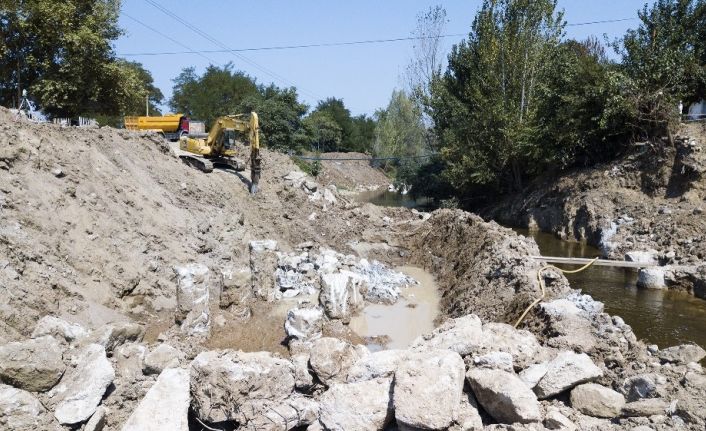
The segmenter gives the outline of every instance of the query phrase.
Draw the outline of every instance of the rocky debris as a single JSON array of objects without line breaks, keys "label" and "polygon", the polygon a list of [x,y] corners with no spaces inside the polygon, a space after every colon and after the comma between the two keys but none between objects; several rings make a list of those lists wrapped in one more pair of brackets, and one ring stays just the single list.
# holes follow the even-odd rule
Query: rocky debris
[{"label": "rocky debris", "polygon": [[0,384],[0,428],[7,431],[48,430],[60,430],[59,425],[53,420],[39,400],[29,392],[6,385]]},{"label": "rocky debris", "polygon": [[95,412],[84,426],[83,431],[99,431],[103,430],[106,426],[109,413],[108,409],[100,405]]},{"label": "rocky debris", "polygon": [[464,392],[462,395],[458,412],[453,425],[448,429],[451,431],[468,431],[483,430],[483,423],[478,408],[477,402],[475,398],[472,394],[468,394]]},{"label": "rocky debris", "polygon": [[275,275],[278,259],[277,253],[278,245],[277,241],[271,240],[258,240],[249,242],[250,256],[250,267],[252,287],[252,292],[257,299],[268,301],[274,301],[277,297],[277,288]]},{"label": "rocky debris", "polygon": [[382,430],[394,418],[392,400],[392,378],[379,378],[351,383],[334,383],[322,394],[320,402],[320,422],[324,429],[333,431],[376,430]]},{"label": "rocky debris", "polygon": [[60,379],[66,368],[62,360],[63,349],[57,340],[50,336],[41,337],[20,342],[13,342],[0,346],[0,381],[10,384],[18,388],[33,392],[43,392],[52,388]]},{"label": "rocky debris", "polygon": [[653,249],[646,251],[630,251],[625,254],[625,261],[632,262],[640,263],[648,265],[654,265],[658,263],[657,258],[658,252]]},{"label": "rocky debris", "polygon": [[479,317],[473,314],[470,314],[465,316],[447,320],[428,334],[422,335],[412,342],[412,349],[449,349],[463,356],[476,352],[482,344],[484,339],[482,328],[482,323]]},{"label": "rocky debris", "polygon": [[314,380],[313,376],[309,371],[309,354],[299,354],[291,356],[291,361],[294,367],[295,385],[295,389],[306,392],[310,390],[314,385]]},{"label": "rocky debris", "polygon": [[71,323],[59,318],[48,315],[41,318],[37,323],[32,333],[31,338],[38,338],[46,335],[50,335],[58,339],[64,339],[67,343],[72,343],[88,335],[88,331],[79,324]]},{"label": "rocky debris", "polygon": [[105,325],[91,332],[85,340],[85,344],[98,344],[104,347],[107,353],[111,354],[115,348],[127,342],[137,342],[141,341],[144,334],[144,329],[140,324],[129,322],[122,322]]},{"label": "rocky debris", "polygon": [[274,356],[268,352],[245,353],[228,350],[201,352],[192,362],[191,367],[190,388],[192,400],[192,408],[201,420],[212,422],[236,421],[243,405],[253,400],[278,402],[287,399],[294,390],[295,382],[293,365],[288,361]]},{"label": "rocky debris", "polygon": [[477,368],[481,368],[496,369],[512,373],[514,372],[513,363],[513,358],[511,354],[506,352],[491,352],[489,353],[472,357],[473,365]]},{"label": "rocky debris", "polygon": [[665,267],[649,267],[647,268],[641,268],[638,272],[637,286],[649,289],[666,289],[667,287],[665,281]]},{"label": "rocky debris", "polygon": [[636,401],[643,398],[649,398],[656,394],[657,387],[652,376],[648,375],[638,375],[627,378],[623,383],[622,389],[626,397],[627,401]]},{"label": "rocky debris", "polygon": [[298,307],[288,311],[284,326],[288,337],[292,337],[304,340],[312,340],[321,337],[324,319],[323,312],[319,307]]},{"label": "rocky debris", "polygon": [[617,417],[625,404],[625,399],[623,395],[609,388],[593,383],[587,383],[575,387],[571,392],[570,398],[572,407],[587,415],[604,418],[610,418]]},{"label": "rocky debris", "polygon": [[683,345],[675,346],[664,349],[659,352],[659,359],[664,362],[683,364],[687,364],[691,362],[699,362],[706,357],[706,351],[700,346],[693,344],[685,344]]},{"label": "rocky debris", "polygon": [[547,429],[552,430],[574,431],[578,429],[575,424],[555,407],[551,407],[547,409],[544,421],[544,425]]},{"label": "rocky debris", "polygon": [[548,398],[561,393],[579,384],[592,381],[602,376],[603,372],[593,362],[588,355],[584,353],[578,354],[569,351],[565,351],[558,354],[553,360],[549,362],[547,372],[533,389],[540,399]]},{"label": "rocky debris", "polygon": [[405,360],[401,361],[395,373],[395,381],[393,399],[394,403],[395,417],[397,423],[409,427],[427,429],[443,429],[451,425],[459,413],[461,395],[463,387],[465,367],[462,358],[458,353],[448,350],[431,350],[424,352],[412,352]]},{"label": "rocky debris", "polygon": [[189,369],[170,368],[162,371],[156,381],[122,427],[122,431],[154,431],[163,430],[188,431],[188,412],[190,403],[189,382]]},{"label": "rocky debris", "polygon": [[363,357],[354,364],[348,371],[348,382],[352,383],[380,378],[394,377],[395,372],[400,362],[406,360],[409,354],[407,350],[382,350]]},{"label": "rocky debris", "polygon": [[209,270],[207,266],[197,263],[175,267],[174,270],[177,276],[177,284],[176,295],[177,305],[175,315],[175,322],[181,326],[182,331],[190,335],[196,335],[208,333],[210,326],[210,314],[209,305],[210,291],[208,283]]},{"label": "rocky debris", "polygon": [[397,301],[400,295],[400,287],[418,283],[414,279],[400,272],[394,271],[377,261],[370,262],[366,259],[361,259],[356,268],[358,273],[363,279],[367,287],[364,295],[366,300],[375,303],[393,303]]},{"label": "rocky debris", "polygon": [[365,346],[359,345],[353,345],[340,339],[328,337],[323,337],[314,341],[311,348],[309,362],[312,370],[322,383],[329,386],[333,383],[342,383],[347,381],[349,372],[352,366],[365,356],[370,355],[368,350]]},{"label": "rocky debris", "polygon": [[252,275],[249,267],[240,267],[238,268],[228,267],[222,269],[221,273],[223,277],[223,283],[219,306],[224,309],[233,306],[242,306],[247,304],[253,296],[252,285]]},{"label": "rocky debris", "polygon": [[47,393],[55,406],[54,415],[61,424],[72,425],[86,421],[96,410],[108,387],[112,383],[115,376],[114,369],[108,360],[103,346],[96,344],[90,344],[77,352],[76,356],[71,359],[72,365],[64,374],[58,385]]},{"label": "rocky debris", "polygon": [[476,398],[483,409],[500,422],[509,424],[516,423],[527,423],[541,421],[542,417],[539,403],[536,396],[528,386],[518,377],[514,373],[496,369],[484,369],[472,368],[467,372],[466,376]]},{"label": "rocky debris", "polygon": [[531,365],[526,368],[520,372],[519,376],[522,381],[529,387],[533,389],[537,384],[544,376],[548,372],[549,361]]},{"label": "rocky debris", "polygon": [[143,370],[144,374],[161,374],[165,369],[179,367],[180,363],[185,359],[184,353],[177,349],[167,344],[160,344],[149,352],[144,358],[144,366]]},{"label": "rocky debris", "polygon": [[664,415],[669,407],[669,403],[661,398],[649,398],[627,403],[624,405],[621,411],[621,415],[627,417],[648,417],[656,415]]}]

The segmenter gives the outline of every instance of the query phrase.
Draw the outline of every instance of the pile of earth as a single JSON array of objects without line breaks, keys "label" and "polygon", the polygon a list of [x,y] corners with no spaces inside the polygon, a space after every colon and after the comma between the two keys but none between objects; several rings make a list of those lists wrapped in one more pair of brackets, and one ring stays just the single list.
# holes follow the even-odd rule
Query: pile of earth
[{"label": "pile of earth", "polygon": [[373,166],[371,156],[361,153],[351,152],[347,153],[333,152],[328,153],[321,153],[319,158],[326,159],[348,159],[343,161],[329,160],[321,160],[321,171],[316,180],[325,185],[334,185],[342,190],[359,192],[386,189],[392,182],[390,178],[386,176],[382,170]]},{"label": "pile of earth", "polygon": [[622,259],[665,266],[643,276],[645,287],[683,289],[706,299],[706,235],[705,199],[706,195],[706,123],[684,124],[671,146],[663,142],[635,144],[630,152],[614,162],[570,173],[559,178],[535,183],[517,196],[511,196],[481,212],[485,218],[496,220],[504,224],[535,229],[556,234],[561,239],[587,242],[601,249],[605,258]]}]

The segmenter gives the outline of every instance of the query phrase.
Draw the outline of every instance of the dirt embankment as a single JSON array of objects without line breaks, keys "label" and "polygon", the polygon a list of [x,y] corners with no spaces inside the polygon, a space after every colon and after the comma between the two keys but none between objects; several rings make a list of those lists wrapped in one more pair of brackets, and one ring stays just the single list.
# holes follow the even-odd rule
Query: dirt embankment
[{"label": "dirt embankment", "polygon": [[382,189],[386,189],[393,181],[383,173],[381,169],[376,168],[371,165],[371,156],[361,153],[344,153],[332,152],[330,153],[323,153],[319,156],[324,159],[363,159],[361,160],[343,160],[339,161],[331,160],[323,160],[321,163],[322,169],[317,179],[324,185],[332,184],[343,190],[361,192]]},{"label": "dirt embankment", "polygon": [[636,145],[631,153],[612,163],[571,173],[552,181],[533,184],[522,195],[512,196],[481,212],[484,217],[506,224],[537,229],[555,234],[562,239],[584,241],[600,248],[606,257],[623,260],[629,252],[638,252],[644,259],[679,268],[691,268],[688,275],[667,275],[668,283],[692,291],[698,278],[693,267],[702,265],[706,257],[706,201],[706,125],[695,123],[683,126],[676,138],[674,147],[654,145],[647,143]]}]

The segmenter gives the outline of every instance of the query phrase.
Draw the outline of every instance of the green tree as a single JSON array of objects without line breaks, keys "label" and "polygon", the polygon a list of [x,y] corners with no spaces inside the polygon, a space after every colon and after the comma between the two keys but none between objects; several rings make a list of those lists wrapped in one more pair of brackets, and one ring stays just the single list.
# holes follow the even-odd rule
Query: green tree
[{"label": "green tree", "polygon": [[376,130],[376,137],[374,145],[374,156],[382,158],[404,158],[405,162],[401,164],[393,161],[384,162],[383,165],[388,171],[395,167],[403,166],[407,176],[411,174],[418,162],[410,158],[421,156],[426,152],[425,138],[426,132],[423,122],[421,113],[417,105],[402,91],[394,90],[386,110],[377,112],[378,120]]},{"label": "green tree", "polygon": [[111,43],[121,35],[118,20],[120,4],[119,0],[68,0],[60,2],[45,0],[5,0],[0,11],[0,33],[4,41],[0,58],[0,73],[5,77],[0,84],[0,104],[15,105],[23,89],[27,89],[31,98],[43,111],[52,116],[74,116],[98,113],[119,114],[143,94],[139,78],[115,58]]},{"label": "green tree", "polygon": [[335,150],[337,151],[355,151],[351,138],[354,132],[354,126],[350,111],[345,107],[344,100],[331,97],[318,103],[312,114],[320,113],[325,114],[335,122],[341,130],[342,136],[340,147]]},{"label": "green tree", "polygon": [[215,119],[221,116],[240,112],[241,106],[245,100],[251,97],[259,97],[259,89],[254,79],[242,72],[233,70],[233,65],[230,63],[222,67],[210,65],[201,76],[196,75],[194,67],[185,68],[174,80],[173,94],[169,103],[172,110],[176,112],[186,113],[197,119],[205,121],[209,128]]},{"label": "green tree", "polygon": [[451,182],[459,191],[466,192],[480,185],[493,185],[499,190],[520,190],[527,174],[542,168],[535,163],[542,158],[541,149],[532,138],[537,128],[538,93],[546,83],[548,73],[553,66],[550,60],[562,36],[563,23],[561,13],[555,13],[556,0],[485,0],[473,23],[468,39],[453,47],[446,73],[432,84],[432,116],[443,155],[448,167],[446,173]]},{"label": "green tree", "polygon": [[324,152],[337,151],[341,145],[342,137],[342,131],[338,124],[328,113],[319,111],[307,116],[304,120],[304,125],[307,135],[307,139],[309,143],[310,150],[317,153]]},{"label": "green tree", "polygon": [[146,111],[145,98],[147,98],[149,106],[149,111],[150,115],[161,115],[158,104],[159,106],[164,100],[163,94],[160,89],[155,86],[153,78],[150,72],[145,69],[140,63],[123,60],[118,60],[118,64],[130,70],[135,74],[140,87],[140,91],[143,95],[142,98],[132,100],[130,105],[125,110],[125,115],[145,115]]}]

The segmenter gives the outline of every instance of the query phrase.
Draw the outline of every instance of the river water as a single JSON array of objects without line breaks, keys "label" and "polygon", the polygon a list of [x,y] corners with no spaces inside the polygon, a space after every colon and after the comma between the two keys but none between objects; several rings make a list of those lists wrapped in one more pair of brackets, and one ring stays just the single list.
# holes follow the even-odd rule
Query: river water
[{"label": "river water", "polygon": [[[706,348],[706,301],[682,292],[642,289],[636,286],[637,270],[602,266],[593,266],[580,273],[565,275],[573,288],[579,289],[605,304],[605,311],[613,315],[621,316],[633,329],[637,337],[651,344],[656,344],[661,348],[689,342],[693,342]],[[584,243],[563,241],[550,234],[538,232],[531,232],[526,229],[514,229],[520,234],[532,237],[537,243],[542,254],[548,256],[575,257],[585,257],[592,258],[601,254],[599,250]],[[429,204],[430,199],[420,199],[416,201],[407,195],[385,191],[376,191],[358,195],[357,200],[371,203],[382,206],[400,206],[422,209]],[[576,269],[576,266],[567,266],[566,269]]]},{"label": "river water", "polygon": [[[593,266],[577,274],[565,274],[573,289],[579,289],[605,304],[605,309],[609,314],[621,316],[633,329],[638,338],[657,345],[661,348],[688,342],[693,342],[706,348],[706,301],[682,292],[656,290],[636,288],[637,270],[602,266]],[[563,241],[550,234],[538,232],[531,232],[525,229],[513,229],[518,233],[531,237],[537,242],[542,255],[551,256],[592,258],[600,255],[600,250],[582,243]],[[579,266],[569,265],[564,269],[575,269]]]}]

